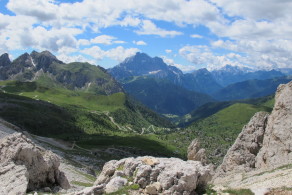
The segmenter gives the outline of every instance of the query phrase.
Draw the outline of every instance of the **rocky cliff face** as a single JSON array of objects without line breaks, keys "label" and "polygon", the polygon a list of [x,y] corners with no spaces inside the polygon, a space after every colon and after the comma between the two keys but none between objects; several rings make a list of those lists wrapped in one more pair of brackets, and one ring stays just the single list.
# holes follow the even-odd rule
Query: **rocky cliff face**
[{"label": "rocky cliff face", "polygon": [[54,187],[59,186],[67,190],[70,186],[68,181],[66,177],[63,172],[60,172],[58,168],[60,164],[57,156],[51,152],[44,149],[36,145],[29,139],[21,133],[15,133],[0,140],[0,194],[24,194],[28,191],[38,190],[45,187],[53,189]]},{"label": "rocky cliff face", "polygon": [[280,85],[277,90],[275,98],[275,105],[271,114],[260,112],[255,114],[247,125],[245,126],[233,145],[228,151],[222,163],[218,168],[215,175],[214,180],[219,180],[223,177],[232,174],[242,172],[246,172],[259,169],[269,169],[292,163],[292,82],[284,85]]},{"label": "rocky cliff face", "polygon": [[266,168],[278,166],[285,164],[292,163],[292,82],[289,83],[284,85],[280,85],[277,90],[275,98],[275,103],[274,108],[271,114],[268,119],[267,124],[265,131],[265,135],[263,141],[263,145],[259,153],[256,158],[256,168]]}]

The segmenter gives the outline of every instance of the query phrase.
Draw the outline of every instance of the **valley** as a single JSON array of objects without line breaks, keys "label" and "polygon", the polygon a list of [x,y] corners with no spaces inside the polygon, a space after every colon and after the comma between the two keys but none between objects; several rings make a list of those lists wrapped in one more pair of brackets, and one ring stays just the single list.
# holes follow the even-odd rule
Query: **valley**
[{"label": "valley", "polygon": [[[260,111],[271,112],[274,105],[274,95],[278,84],[291,82],[291,76],[275,71],[269,71],[257,73],[247,72],[248,76],[240,78],[238,82],[229,85],[217,82],[219,78],[215,79],[215,74],[205,69],[191,73],[184,74],[178,69],[167,65],[158,57],[152,58],[145,54],[138,53],[113,69],[107,71],[101,67],[79,62],[65,64],[47,51],[39,53],[34,51],[30,54],[24,54],[10,63],[6,56],[0,68],[1,75],[0,88],[0,117],[4,120],[27,132],[36,140],[57,153],[65,149],[66,156],[62,151],[61,157],[76,164],[81,163],[83,167],[92,167],[92,172],[100,172],[105,162],[113,159],[117,160],[128,157],[148,156],[161,157],[174,157],[186,159],[187,155],[187,148],[194,138],[200,140],[201,147],[205,148],[209,163],[219,166],[228,150],[233,143],[243,127],[255,113]],[[74,186],[91,186],[93,181],[75,180]],[[240,81],[245,78],[252,79],[254,75],[264,74],[262,80],[252,80]],[[145,61],[151,65],[144,70],[142,65]],[[134,68],[140,66],[138,70]]]}]

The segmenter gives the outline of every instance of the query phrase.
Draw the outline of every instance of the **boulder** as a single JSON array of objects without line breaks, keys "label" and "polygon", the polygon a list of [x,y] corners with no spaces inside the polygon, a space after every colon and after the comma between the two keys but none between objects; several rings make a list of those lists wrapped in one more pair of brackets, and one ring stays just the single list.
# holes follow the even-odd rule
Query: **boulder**
[{"label": "boulder", "polygon": [[[122,175],[140,186],[140,189],[149,194],[156,194],[160,193],[167,194],[191,194],[195,192],[196,188],[200,185],[205,185],[211,178],[211,168],[208,166],[203,166],[201,162],[197,161],[186,161],[176,158],[157,158],[149,156],[144,157],[128,158],[117,161],[116,160],[106,163],[100,175],[96,180],[95,185],[105,185],[106,192],[108,188],[107,186],[110,185],[116,181],[121,181],[121,177],[116,175]],[[122,184],[128,183],[125,180]]]},{"label": "boulder", "polygon": [[117,177],[115,177],[110,180],[105,187],[105,192],[107,193],[111,193],[116,191],[125,186],[127,183],[128,182],[127,179],[123,178],[119,176]]},{"label": "boulder", "polygon": [[206,153],[205,149],[200,148],[200,143],[198,139],[194,139],[189,146],[187,150],[187,156],[188,160],[200,161],[201,162],[204,164],[207,164],[207,160]]},{"label": "boulder", "polygon": [[[59,159],[55,154],[38,146],[25,136],[20,133],[15,133],[0,140],[0,162],[1,166],[0,177],[0,181],[6,181],[11,180],[11,182],[1,182],[2,186],[0,187],[8,192],[8,193],[16,189],[21,192],[15,194],[23,194],[27,191],[33,191],[45,188],[46,187],[52,187],[58,185],[64,189],[68,189],[70,186],[68,181],[66,177],[63,172],[60,172],[58,168],[60,164]],[[11,175],[15,175],[12,178]],[[18,185],[19,182],[22,185]],[[12,189],[14,185],[14,189]]]}]

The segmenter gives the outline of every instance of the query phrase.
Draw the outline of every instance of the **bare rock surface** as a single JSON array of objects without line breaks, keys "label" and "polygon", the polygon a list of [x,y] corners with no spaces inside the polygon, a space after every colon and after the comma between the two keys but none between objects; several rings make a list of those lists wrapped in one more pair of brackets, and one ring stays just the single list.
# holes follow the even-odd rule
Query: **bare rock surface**
[{"label": "bare rock surface", "polygon": [[280,85],[277,90],[275,98],[275,103],[274,108],[268,120],[264,138],[263,142],[263,146],[256,158],[256,167],[259,168],[264,169],[279,166],[285,164],[292,163],[292,82],[288,82],[290,83],[284,85]]},{"label": "bare rock surface", "polygon": [[200,147],[200,143],[198,139],[194,139],[189,146],[187,150],[187,156],[188,160],[200,161],[201,162],[204,164],[207,164],[207,159],[205,149],[201,148]]},{"label": "bare rock surface", "polygon": [[[70,186],[66,177],[64,173],[60,172],[58,168],[60,164],[59,159],[55,154],[36,145],[29,139],[21,133],[14,133],[14,134],[7,136],[0,140],[0,165],[1,163],[0,180],[2,181],[6,181],[10,180],[10,182],[1,182],[0,190],[13,194],[15,189],[19,190],[18,194],[25,194],[27,190],[30,191],[36,190],[47,187],[53,187],[58,185],[67,190]],[[16,179],[10,179],[14,177]],[[15,188],[11,188],[12,185]],[[23,185],[18,185],[21,183]],[[12,177],[10,176],[15,175]]]},{"label": "bare rock surface", "polygon": [[245,125],[242,131],[239,135],[235,142],[229,150],[224,158],[222,164],[218,168],[216,172],[215,178],[218,177],[218,179],[231,172],[236,172],[249,171],[255,168],[255,158],[259,151],[262,146],[263,138],[265,131],[267,120],[269,114],[264,112],[257,112],[251,119],[247,125]]},{"label": "bare rock surface", "polygon": [[[101,173],[97,179],[94,185],[105,185],[105,190],[107,191],[109,186],[113,184],[118,184],[119,188],[126,185],[137,184],[139,185],[140,189],[143,193],[154,194],[162,193],[165,194],[193,194],[198,186],[204,186],[211,178],[211,170],[209,166],[203,166],[201,162],[197,161],[186,161],[176,158],[157,158],[149,156],[143,156],[145,157],[129,158],[123,159],[118,161],[114,160],[110,161],[105,164]],[[113,193],[113,190],[109,191]]]}]

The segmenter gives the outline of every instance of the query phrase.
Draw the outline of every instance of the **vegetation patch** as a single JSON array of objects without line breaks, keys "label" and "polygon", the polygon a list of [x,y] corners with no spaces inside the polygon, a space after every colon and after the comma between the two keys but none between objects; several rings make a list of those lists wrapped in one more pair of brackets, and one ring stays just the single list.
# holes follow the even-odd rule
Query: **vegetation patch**
[{"label": "vegetation patch", "polygon": [[72,181],[71,184],[84,187],[89,187],[93,186],[93,183],[88,183],[77,181]]},{"label": "vegetation patch", "polygon": [[249,189],[226,189],[228,190],[223,190],[224,193],[228,193],[232,195],[254,195],[254,193]]}]

